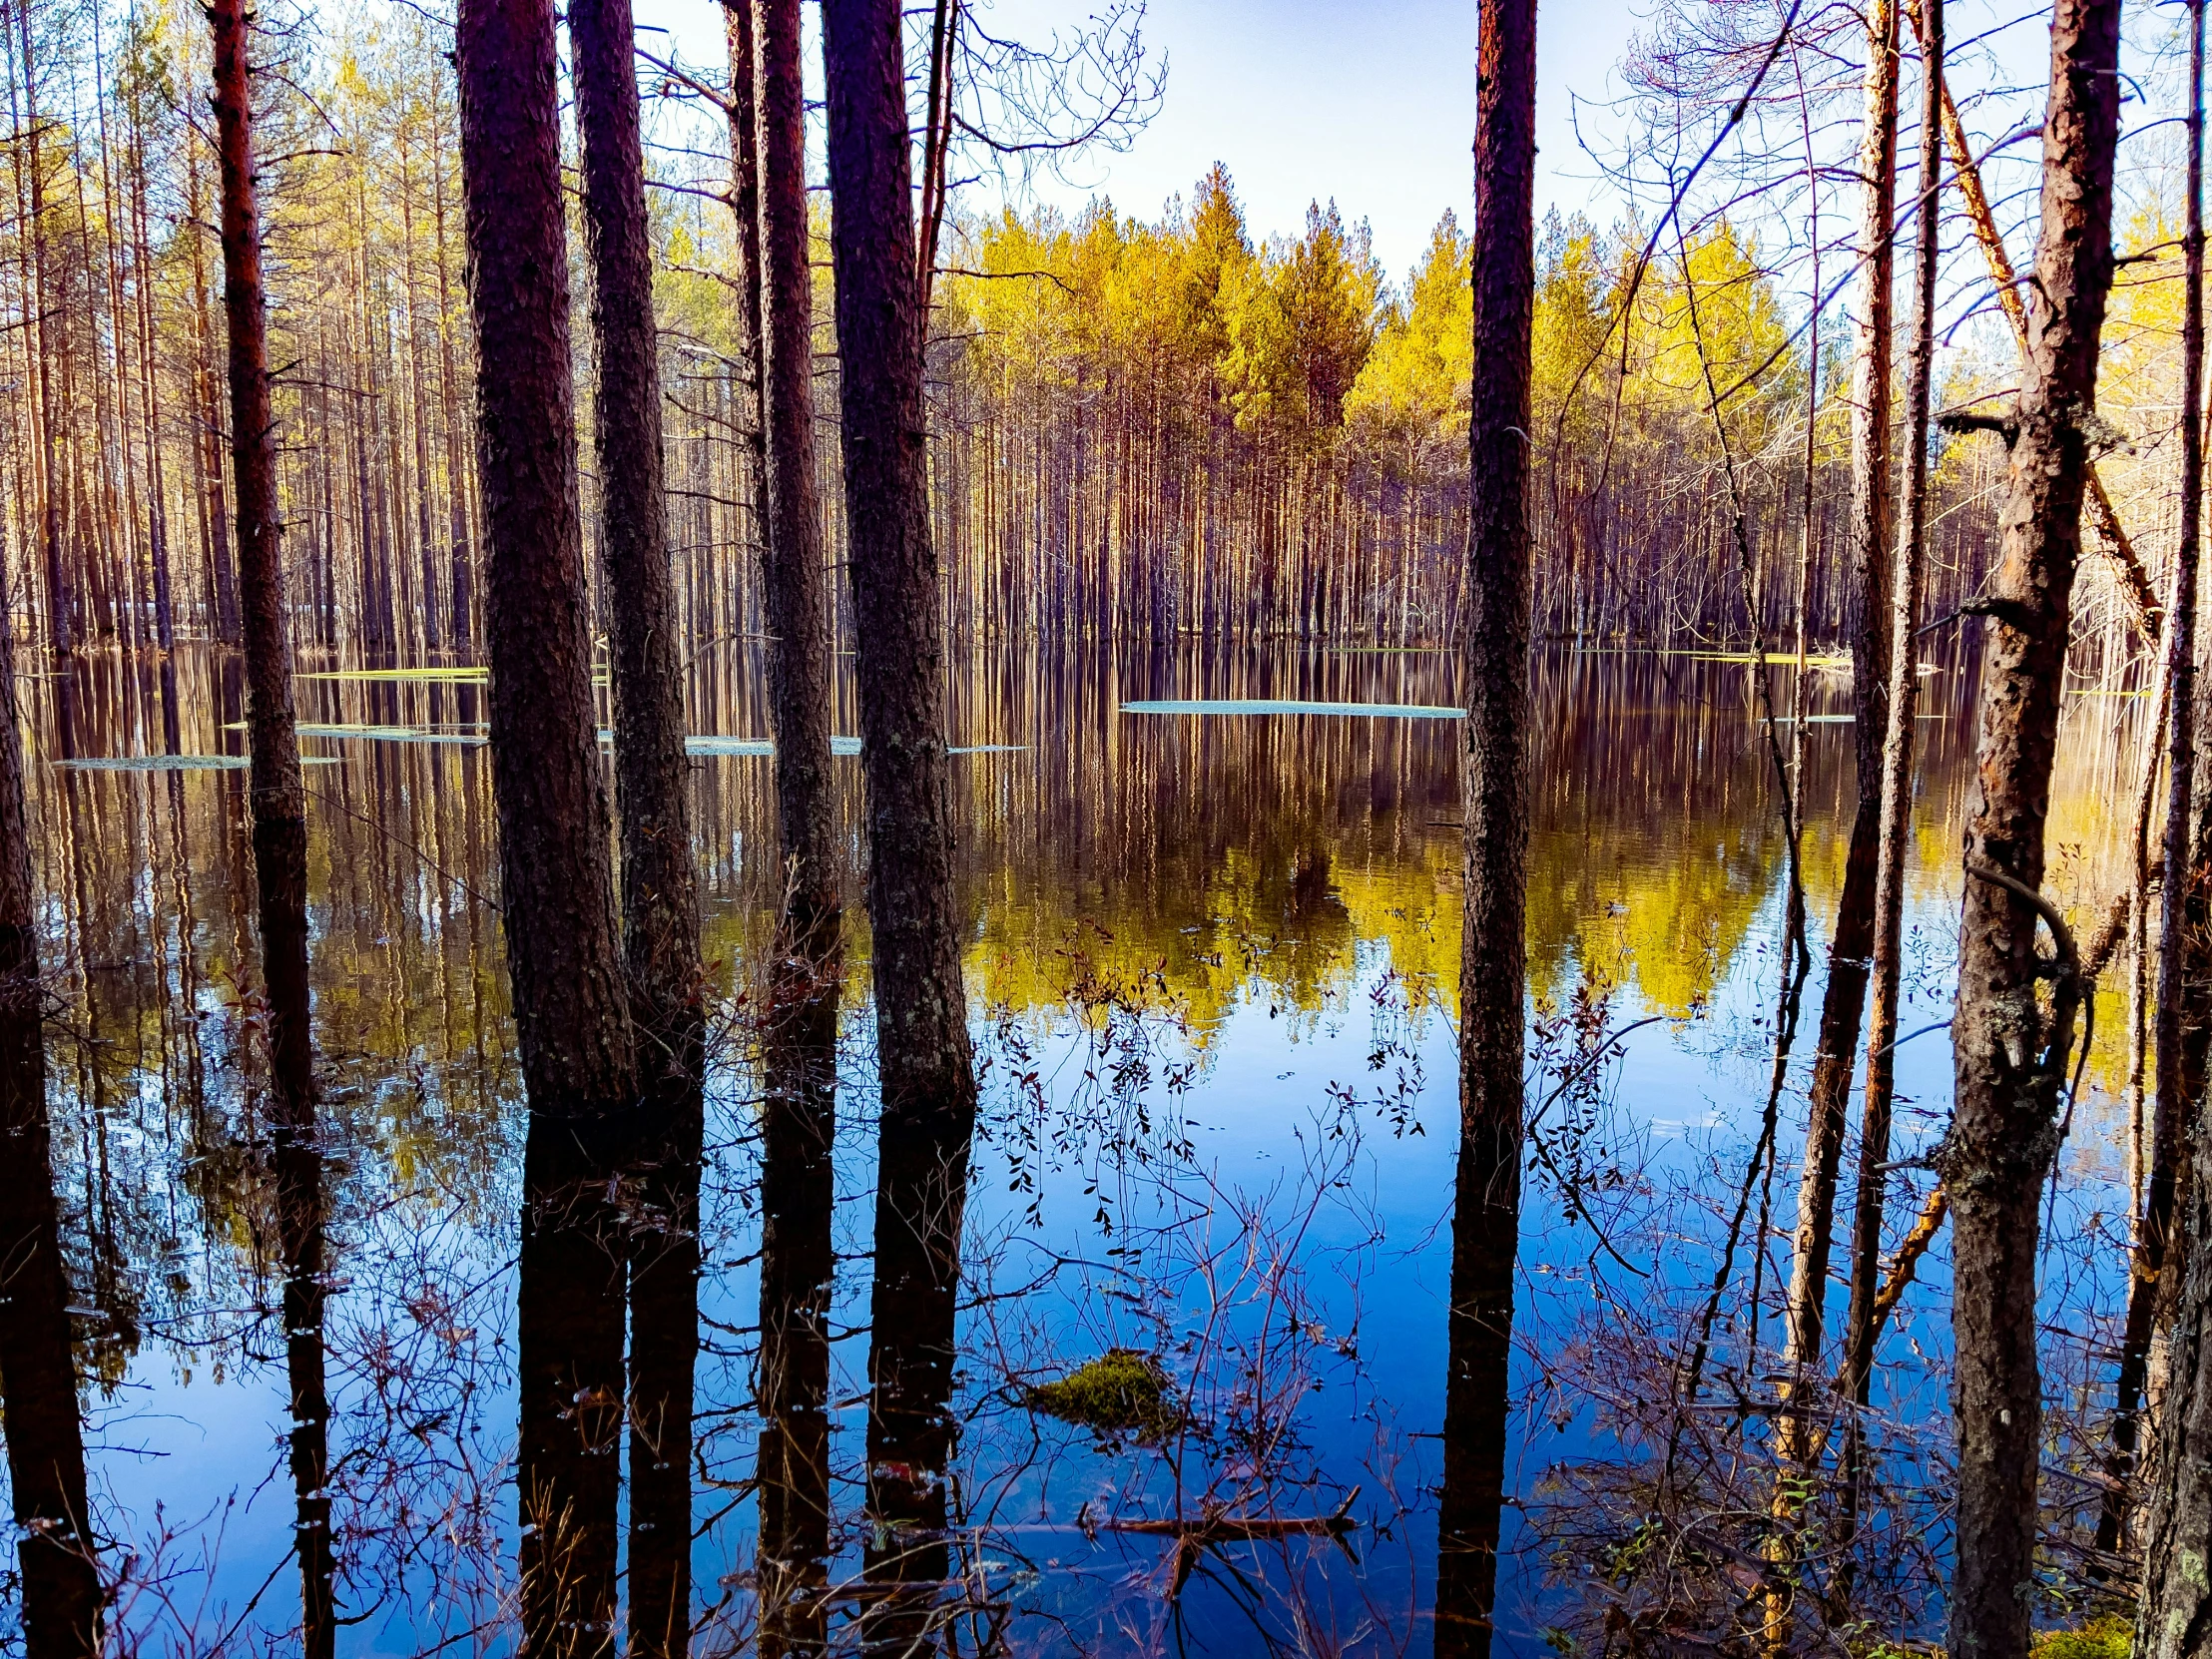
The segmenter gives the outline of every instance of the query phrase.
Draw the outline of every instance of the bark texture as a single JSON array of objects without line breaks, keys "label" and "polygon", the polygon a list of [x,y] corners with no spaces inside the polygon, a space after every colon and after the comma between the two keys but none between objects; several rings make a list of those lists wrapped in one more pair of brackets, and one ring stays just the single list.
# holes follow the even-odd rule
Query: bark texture
[{"label": "bark texture", "polygon": [[2053,9],[2035,279],[1998,565],[1990,578],[1975,790],[1964,837],[1965,870],[1953,1043],[1954,1119],[1935,1158],[1954,1212],[1954,1407],[1959,1453],[1949,1652],[1959,1659],[2005,1659],[2028,1651],[2040,1419],[2035,1308],[2039,1184],[2055,1151],[2057,1102],[2071,1045],[2077,990],[2064,942],[2050,1008],[2037,997],[2046,969],[2036,949],[2048,798],[2092,423],[2097,354],[2112,269],[2110,230],[2119,87],[2119,0],[2059,0]]},{"label": "bark texture", "polygon": [[605,798],[589,684],[591,657],[579,523],[553,18],[550,0],[463,0],[456,29],[471,299],[477,334],[479,472],[485,524],[492,768],[500,830],[501,897],[523,1074],[532,1110],[576,1117],[620,1111],[633,1095],[633,1047],[614,912]]},{"label": "bark texture", "polygon": [[762,308],[762,404],[768,508],[763,597],[773,638],[769,650],[770,701],[777,741],[776,769],[781,856],[785,861],[792,945],[814,960],[834,950],[838,901],[830,759],[831,642],[816,474],[811,239],[805,171],[805,117],[800,0],[754,0]]},{"label": "bark texture", "polygon": [[927,500],[925,411],[898,7],[894,0],[829,0],[824,12],[848,556],[857,643],[856,669],[869,851],[867,887],[883,1104],[886,1118],[949,1125],[963,1138],[974,1117],[975,1086],[958,951],[961,928],[952,885],[952,832],[945,750],[943,621]]},{"label": "bark texture", "polygon": [[877,1531],[867,1554],[868,1577],[890,1587],[868,1608],[862,1638],[873,1650],[906,1652],[928,1639],[929,1602],[945,1576],[945,1480],[962,1214],[975,1112],[975,1086],[958,952],[945,751],[942,614],[926,492],[926,428],[898,0],[827,0],[824,25],[846,512],[869,852],[867,887],[882,1103],[871,1316],[868,1503]]},{"label": "bark texture", "polygon": [[650,1070],[682,1075],[696,1069],[702,1030],[700,916],[688,808],[690,774],[663,480],[662,400],[631,0],[573,0],[568,12],[583,168],[584,223],[593,276],[591,322],[598,360],[595,431],[602,517],[601,555],[609,635],[624,955],[632,1001]]},{"label": "bark texture", "polygon": [[1460,980],[1460,1141],[1456,1177],[1435,1637],[1438,1654],[1488,1655],[1491,1641],[1507,1427],[1508,1379],[1522,1156],[1530,598],[1529,469],[1536,72],[1534,0],[1485,0],[1480,12],[1475,160],[1477,210],[1472,241],[1474,395],[1470,433],[1470,514],[1463,663],[1469,700],[1463,773],[1465,893]]}]

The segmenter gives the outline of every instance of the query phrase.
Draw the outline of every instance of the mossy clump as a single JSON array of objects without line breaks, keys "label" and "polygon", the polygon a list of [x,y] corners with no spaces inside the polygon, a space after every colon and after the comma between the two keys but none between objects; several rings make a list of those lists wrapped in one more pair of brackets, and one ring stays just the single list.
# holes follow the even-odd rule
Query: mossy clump
[{"label": "mossy clump", "polygon": [[1174,1431],[1183,1418],[1172,1380],[1156,1358],[1138,1351],[1116,1348],[1088,1362],[1056,1381],[1027,1387],[1022,1400],[1029,1409],[1107,1434],[1132,1434],[1141,1440],[1154,1440]]},{"label": "mossy clump", "polygon": [[2130,1659],[2133,1640],[2133,1621],[2124,1614],[2108,1613],[2094,1618],[2080,1628],[2049,1631],[2034,1637],[2031,1650],[2034,1659]]}]

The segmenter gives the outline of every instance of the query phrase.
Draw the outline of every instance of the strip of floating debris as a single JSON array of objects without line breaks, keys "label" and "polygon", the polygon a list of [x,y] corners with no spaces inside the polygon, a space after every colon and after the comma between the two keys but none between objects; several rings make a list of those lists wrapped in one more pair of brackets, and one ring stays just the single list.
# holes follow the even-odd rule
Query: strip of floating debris
[{"label": "strip of floating debris", "polygon": [[[154,755],[150,756],[83,758],[53,761],[53,767],[72,770],[141,773],[203,771],[241,771],[250,769],[249,757],[222,755]],[[339,757],[301,757],[302,766],[343,764]]]},{"label": "strip of floating debris", "polygon": [[1463,720],[1463,709],[1439,706],[1277,700],[1170,700],[1122,703],[1121,713],[1142,715],[1227,716],[1313,715],[1317,716],[1427,720]]}]

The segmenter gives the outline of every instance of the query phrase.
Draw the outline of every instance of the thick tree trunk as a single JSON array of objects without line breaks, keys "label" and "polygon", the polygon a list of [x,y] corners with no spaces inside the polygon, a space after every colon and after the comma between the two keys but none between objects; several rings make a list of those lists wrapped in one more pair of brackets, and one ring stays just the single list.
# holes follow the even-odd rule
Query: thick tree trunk
[{"label": "thick tree trunk", "polygon": [[1954,1120],[1935,1159],[1954,1206],[1954,1404],[1959,1446],[1950,1652],[1960,1659],[2009,1659],[2028,1650],[2040,1421],[2035,1273],[2039,1187],[2055,1149],[2057,1103],[2073,1038],[2077,963],[2062,961],[2047,1014],[2036,992],[2047,971],[2035,948],[2047,808],[2093,414],[2097,355],[2112,268],[2110,228],[2119,85],[2119,0],[2059,0],[2053,11],[2050,92],[2043,132],[2041,214],[2028,344],[1997,567],[1989,580],[1976,792],[1967,827],[1954,1039]]},{"label": "thick tree trunk", "polygon": [[4,1425],[21,1586],[21,1610],[28,1653],[88,1659],[101,1651],[101,1593],[89,1525],[84,1446],[48,1127],[43,1036],[44,996],[37,954],[35,879],[31,859],[13,642],[4,571],[0,571],[0,1425]]},{"label": "thick tree trunk", "polygon": [[650,1032],[653,1069],[683,1074],[696,1069],[702,1034],[700,916],[690,829],[684,707],[663,487],[662,409],[631,0],[573,0],[568,12],[583,155],[584,220],[594,276],[592,322],[599,360],[595,434],[599,465],[602,569],[607,590],[624,943],[634,1015]]},{"label": "thick tree trunk", "polygon": [[478,344],[479,467],[486,522],[492,772],[500,826],[501,894],[523,1075],[532,1110],[581,1117],[622,1110],[633,1097],[633,1040],[623,987],[608,850],[607,811],[589,684],[592,657],[579,522],[569,337],[568,268],[562,202],[553,16],[550,0],[463,0],[456,26],[466,224]]},{"label": "thick tree trunk", "polygon": [[858,650],[856,663],[869,850],[868,896],[883,1106],[886,1118],[969,1126],[975,1099],[951,866],[952,832],[945,753],[943,624],[926,489],[926,437],[897,4],[893,0],[828,0],[825,17],[848,555]]},{"label": "thick tree trunk", "polygon": [[1873,997],[1860,1147],[1843,1392],[1854,1406],[1866,1403],[1874,1360],[1875,1306],[1881,1283],[1882,1239],[1895,1077],[1893,1045],[1897,1036],[1901,982],[1905,865],[1911,828],[1918,691],[1917,631],[1930,505],[1929,452],[1936,276],[1939,265],[1940,119],[1944,0],[1924,0],[1922,137],[1915,278],[1915,308],[1908,391],[1905,510],[1892,575],[1887,731],[1882,751],[1880,843],[1873,962]]},{"label": "thick tree trunk", "polygon": [[[2192,985],[2191,934],[2192,889],[2198,882],[2193,855],[2197,723],[2195,646],[2203,459],[2203,278],[2201,51],[2203,0],[2191,0],[2192,86],[2184,259],[2184,302],[2182,328],[2180,517],[2170,612],[2166,633],[2168,800],[2162,838],[2163,868],[2173,874],[2162,882],[2154,1023],[2155,1101],[2152,1120],[2152,1155],[2129,1290],[2117,1382],[2110,1475],[2123,1484],[2134,1471],[2139,1448],[2141,1400],[2156,1318],[2174,1306],[2178,1200],[2190,1174],[2188,1116],[2198,1103],[2187,1058],[2189,1026],[2202,1020],[2203,989]],[[2106,1550],[2118,1548],[2125,1518],[2126,1488],[2109,1488],[2100,1510],[2097,1543]]]},{"label": "thick tree trunk", "polygon": [[832,822],[833,789],[830,766],[831,643],[816,473],[813,329],[800,8],[798,0],[750,0],[757,16],[755,93],[759,137],[762,407],[768,502],[763,592],[772,640],[769,651],[771,713],[775,723],[780,851],[785,863],[791,945],[811,959],[823,959],[835,950],[839,899]]},{"label": "thick tree trunk", "polygon": [[[976,1096],[958,949],[944,734],[943,624],[926,489],[926,432],[898,0],[827,0],[824,16],[848,554],[858,654],[856,663],[869,852],[868,889],[882,1110],[871,1314],[868,1503],[879,1531],[868,1555],[869,1577],[907,1584],[943,1579],[946,1457],[962,1216]],[[927,1612],[894,1592],[869,1611],[867,1642],[901,1647],[920,1639]]]},{"label": "thick tree trunk", "polygon": [[1463,772],[1465,900],[1460,975],[1460,1134],[1454,1211],[1435,1642],[1439,1654],[1487,1655],[1491,1648],[1505,1460],[1514,1268],[1517,1254],[1522,1146],[1526,864],[1529,788],[1530,533],[1528,515],[1536,73],[1534,0],[1483,0],[1479,23],[1475,157],[1477,211],[1472,242],[1474,359],[1479,364],[1470,435],[1470,501],[1463,664],[1469,699]]},{"label": "thick tree trunk", "polygon": [[1780,1451],[1786,1465],[1804,1465],[1818,1456],[1823,1434],[1813,1421],[1809,1383],[1821,1371],[1837,1186],[1874,938],[1882,773],[1881,737],[1886,728],[1891,654],[1890,597],[1893,233],[1899,100],[1898,20],[1894,0],[1876,0],[1869,14],[1869,51],[1860,160],[1863,190],[1858,231],[1860,279],[1852,401],[1852,547],[1859,613],[1852,643],[1858,800],[1829,950],[1796,1223],[1786,1333],[1786,1372],[1794,1408],[1781,1418]]}]

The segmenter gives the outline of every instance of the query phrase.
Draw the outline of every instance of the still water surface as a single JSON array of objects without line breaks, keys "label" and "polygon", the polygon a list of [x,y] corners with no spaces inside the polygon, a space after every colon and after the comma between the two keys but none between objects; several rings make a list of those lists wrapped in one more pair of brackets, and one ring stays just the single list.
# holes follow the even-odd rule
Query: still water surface
[{"label": "still water surface", "polygon": [[[570,1219],[522,1229],[527,1131],[507,1014],[482,683],[465,674],[303,674],[316,1031],[326,1123],[308,1185],[322,1241],[328,1460],[341,1653],[508,1652],[518,1632],[518,1444],[563,1441],[580,1505],[557,1542],[661,1595],[688,1557],[698,1651],[940,1640],[952,1651],[1426,1652],[1434,1584],[1453,1164],[1459,819],[1455,670],[1438,654],[1291,650],[1232,658],[999,655],[956,663],[949,710],[969,992],[985,1097],[960,1237],[963,1281],[950,1355],[915,1321],[868,1327],[878,1177],[926,1195],[932,1171],[878,1168],[854,760],[842,764],[850,925],[828,1158],[764,1137],[758,1033],[779,884],[760,664],[724,650],[693,665],[695,804],[715,1032],[694,1230],[683,1153],[641,1178],[585,1171]],[[1764,1435],[1820,967],[1853,790],[1847,681],[1813,676],[1801,784],[1815,966],[1770,1150],[1760,1145],[1784,978],[1785,837],[1750,665],[1688,654],[1543,655],[1529,918],[1537,1072],[1569,1064],[1601,1020],[1621,1050],[1547,1108],[1528,1182],[1499,1622],[1504,1652],[1543,1652],[1547,1629],[1595,1630],[1618,1556],[1700,1317],[1714,1330],[1694,1438]],[[237,665],[185,656],[171,698],[154,668],[99,658],[28,684],[56,1146],[95,1498],[119,1636],[148,1650],[280,1649],[299,1618],[290,1378],[307,1357],[282,1312],[288,1247],[262,1109],[251,870]],[[1881,1404],[1895,1424],[1888,1617],[1902,1635],[1936,1618],[1946,1318],[1940,1247],[1893,1330]],[[2113,1298],[2112,1235],[2126,1195],[2124,1044],[2103,1039],[2070,1134],[2051,1305],[2054,1377],[2076,1376]],[[1928,681],[1906,1031],[1947,1014],[1958,821],[1971,770],[1971,675],[1946,662]],[[2053,889],[2085,920],[2118,890],[2139,718],[2075,701],[2053,817]],[[866,1514],[871,1352],[944,1397],[873,1472],[942,1503],[941,1537],[890,1539]],[[1116,1349],[1143,1355],[1167,1392],[1148,1420],[1113,1430],[1042,1413],[1029,1390]],[[1948,1096],[1948,1044],[1938,1032],[1900,1050],[1900,1158],[1934,1140]],[[561,1420],[519,1426],[518,1366],[559,1379]],[[1173,1519],[1261,1520],[1179,1560]],[[1892,1236],[1911,1223],[1929,1176],[1898,1171]],[[857,731],[846,682],[835,730]]]}]

